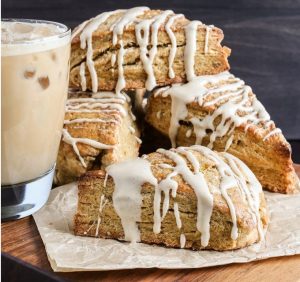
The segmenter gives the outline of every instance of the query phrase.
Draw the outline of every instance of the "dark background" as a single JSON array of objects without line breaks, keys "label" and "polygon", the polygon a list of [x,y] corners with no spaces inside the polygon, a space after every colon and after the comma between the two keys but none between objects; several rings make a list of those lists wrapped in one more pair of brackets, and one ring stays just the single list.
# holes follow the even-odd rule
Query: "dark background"
[{"label": "dark background", "polygon": [[184,13],[189,19],[197,19],[209,24],[213,24],[223,29],[225,35],[224,44],[232,49],[232,54],[230,58],[231,70],[234,74],[246,81],[253,89],[276,123],[283,131],[288,140],[300,140],[300,11],[300,0],[279,0],[275,1],[267,0],[242,0],[238,1],[212,0],[186,0],[182,1],[170,0],[135,1],[81,0],[4,0],[2,4],[2,17],[16,17],[46,19],[61,22],[73,28],[81,22],[106,10],[110,10],[145,5],[152,8],[171,9],[178,13]]}]

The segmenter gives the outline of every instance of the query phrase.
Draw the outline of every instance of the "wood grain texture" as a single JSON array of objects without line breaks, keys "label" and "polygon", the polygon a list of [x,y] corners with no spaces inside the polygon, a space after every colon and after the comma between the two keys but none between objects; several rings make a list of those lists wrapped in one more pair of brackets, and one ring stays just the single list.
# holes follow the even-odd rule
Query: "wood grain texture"
[{"label": "wood grain texture", "polygon": [[[300,281],[300,255],[294,256],[273,258],[261,261],[257,261],[244,264],[236,264],[214,267],[195,269],[163,270],[164,269],[141,269],[117,271],[91,272],[58,273],[59,276],[74,281],[83,281],[87,282],[92,281],[154,281],[212,281],[216,282],[231,281],[231,282],[238,281],[280,281],[289,282]],[[20,220],[2,223],[2,251],[25,261],[42,269],[52,272],[43,244],[32,216]],[[297,173],[300,177],[300,165],[295,165]]]},{"label": "wood grain texture", "polygon": [[283,131],[287,139],[300,139],[300,132],[299,128],[300,120],[300,98],[299,94],[300,84],[299,76],[300,72],[300,0],[277,1],[271,0],[243,0],[239,1],[209,0],[171,0],[167,1],[153,0],[146,0],[142,1],[136,0],[127,1],[123,0],[116,1],[104,0],[100,1],[94,0],[55,0],[51,1],[35,0],[9,0],[2,3],[2,17],[36,18],[52,20],[62,22],[72,27],[89,18],[104,11],[113,10],[117,8],[127,8],[144,5],[157,9],[172,9],[178,13],[183,13],[191,19],[196,19],[208,24],[213,24],[223,29],[225,36],[224,44],[232,49],[232,54],[229,60],[234,74],[247,82],[253,89],[276,123]]}]

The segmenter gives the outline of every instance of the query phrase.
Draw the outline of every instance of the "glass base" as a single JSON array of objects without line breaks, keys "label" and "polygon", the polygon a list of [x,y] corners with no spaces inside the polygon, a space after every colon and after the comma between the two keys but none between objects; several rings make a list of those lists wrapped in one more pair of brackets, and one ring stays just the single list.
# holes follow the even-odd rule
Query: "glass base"
[{"label": "glass base", "polygon": [[1,186],[1,221],[15,220],[31,215],[37,211],[47,202],[52,185],[54,173],[54,167],[42,176],[36,179],[26,182],[18,184]]}]

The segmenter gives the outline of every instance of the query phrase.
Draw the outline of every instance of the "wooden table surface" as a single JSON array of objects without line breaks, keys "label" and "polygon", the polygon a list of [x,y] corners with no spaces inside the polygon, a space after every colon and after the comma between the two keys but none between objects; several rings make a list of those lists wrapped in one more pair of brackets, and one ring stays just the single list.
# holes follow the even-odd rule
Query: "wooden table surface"
[{"label": "wooden table surface", "polygon": [[[141,269],[117,271],[90,272],[56,273],[60,277],[73,281],[174,281],[232,281],[260,281],[282,281],[286,282],[291,281],[300,281],[300,255],[293,256],[274,258],[242,264],[236,264],[214,267],[195,269],[165,270],[161,269]],[[2,223],[2,251],[49,272],[53,272],[48,261],[44,246],[39,234],[33,218],[28,217],[20,220]],[[300,167],[298,164],[296,168],[298,175],[300,175]]]}]

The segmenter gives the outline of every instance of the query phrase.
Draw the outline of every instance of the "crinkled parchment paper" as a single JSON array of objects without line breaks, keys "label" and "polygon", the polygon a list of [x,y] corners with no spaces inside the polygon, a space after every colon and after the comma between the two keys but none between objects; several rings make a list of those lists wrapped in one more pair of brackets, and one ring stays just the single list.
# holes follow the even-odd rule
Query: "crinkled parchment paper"
[{"label": "crinkled parchment paper", "polygon": [[178,249],[173,249],[143,244],[135,244],[123,243],[113,240],[74,236],[73,231],[73,216],[76,210],[77,200],[77,185],[73,183],[52,190],[48,203],[33,216],[35,220],[46,249],[49,260],[54,271],[82,271],[128,269],[137,268],[150,268],[154,267],[167,269],[178,268],[195,268],[233,263],[239,263],[279,256],[300,254],[300,194],[289,196],[265,192],[271,219],[265,241],[261,243],[239,250],[222,252],[210,251],[194,251]]}]

